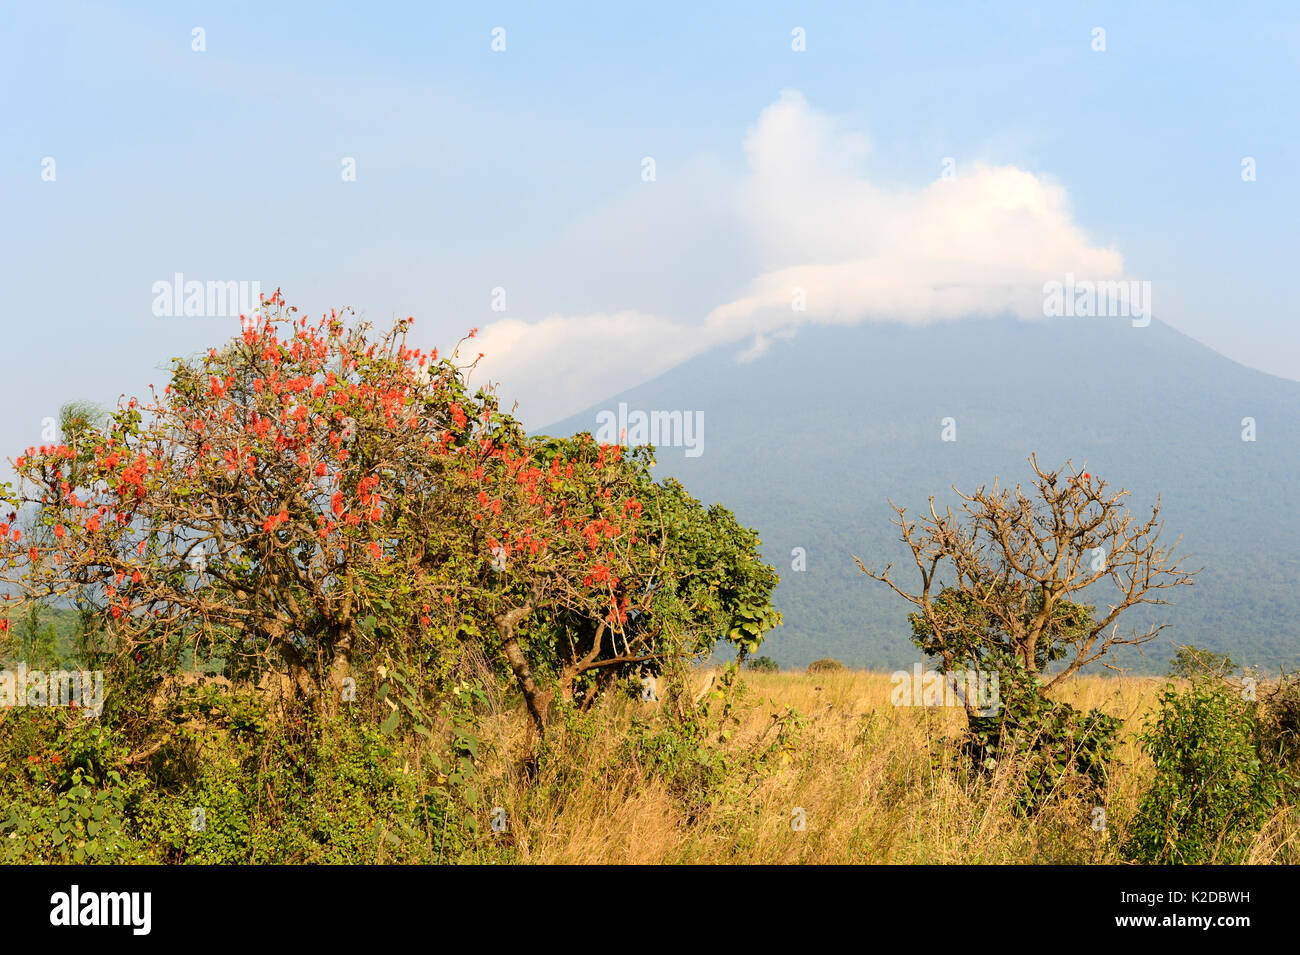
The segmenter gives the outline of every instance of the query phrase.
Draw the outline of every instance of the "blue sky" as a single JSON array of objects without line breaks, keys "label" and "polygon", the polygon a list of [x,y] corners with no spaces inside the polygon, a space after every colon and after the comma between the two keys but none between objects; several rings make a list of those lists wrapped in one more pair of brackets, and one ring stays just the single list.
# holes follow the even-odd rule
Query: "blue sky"
[{"label": "blue sky", "polygon": [[[236,332],[234,319],[155,317],[151,285],[178,272],[199,280],[258,280],[313,312],[350,303],[376,319],[413,314],[426,343],[445,347],[474,325],[527,423],[540,426],[715,344],[784,332],[761,315],[762,297],[801,269],[888,269],[919,285],[942,285],[975,267],[943,271],[950,252],[925,236],[890,245],[938,200],[952,220],[980,230],[982,210],[1014,193],[1037,211],[1019,236],[1020,211],[989,226],[990,243],[1023,260],[1016,280],[1114,252],[1125,275],[1153,282],[1156,316],[1250,367],[1300,379],[1300,339],[1293,290],[1300,204],[1295,94],[1300,63],[1300,16],[1289,4],[993,3],[644,5],[143,3],[114,7],[50,2],[6,5],[0,15],[4,137],[0,139],[7,350],[0,441],[8,450],[39,442],[42,419],[71,397],[108,403],[164,379],[160,365]],[[905,288],[835,291],[806,320],[940,319]],[[954,158],[964,197],[932,199],[944,156]],[[840,184],[861,201],[839,209],[820,184]],[[1059,241],[1060,254],[1045,265],[1031,250]],[[1258,181],[1242,182],[1241,160],[1256,160]],[[356,182],[341,180],[342,158],[356,159]],[[642,181],[642,158],[654,157],[656,181]],[[491,50],[493,27],[505,28],[506,50]],[[1106,51],[1093,51],[1092,28],[1106,29]],[[806,51],[791,50],[793,28],[806,31]],[[507,292],[505,313],[490,308],[496,287]],[[205,30],[206,51],[191,50],[194,27]],[[57,164],[53,183],[40,177],[46,156]]]}]

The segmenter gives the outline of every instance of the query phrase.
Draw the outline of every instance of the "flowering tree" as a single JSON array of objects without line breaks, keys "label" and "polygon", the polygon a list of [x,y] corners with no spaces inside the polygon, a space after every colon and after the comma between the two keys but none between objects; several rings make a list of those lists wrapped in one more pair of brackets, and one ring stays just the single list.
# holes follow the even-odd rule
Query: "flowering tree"
[{"label": "flowering tree", "polygon": [[[408,346],[409,318],[379,336],[335,313],[312,324],[276,292],[236,338],[195,360],[175,360],[170,385],[147,401],[127,400],[101,428],[88,424],[64,435],[64,444],[32,448],[14,462],[20,486],[1,490],[11,516],[0,527],[0,576],[18,601],[73,598],[103,618],[119,663],[173,669],[187,646],[245,664],[259,659],[286,669],[297,695],[327,713],[337,708],[356,659],[380,655],[413,663],[432,681],[446,675],[469,644],[481,648],[513,676],[540,731],[556,688],[568,696],[596,670],[612,674],[663,654],[666,634],[693,629],[688,614],[662,614],[665,574],[684,571],[663,531],[647,452],[594,444],[588,435],[567,441],[530,439],[487,390],[468,391],[459,347],[450,357]],[[734,608],[769,626],[772,578],[753,607]]]}]

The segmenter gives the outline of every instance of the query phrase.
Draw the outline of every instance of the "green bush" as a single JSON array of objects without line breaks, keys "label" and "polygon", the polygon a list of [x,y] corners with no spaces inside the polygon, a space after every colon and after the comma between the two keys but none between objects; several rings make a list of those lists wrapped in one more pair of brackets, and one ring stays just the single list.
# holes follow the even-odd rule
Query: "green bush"
[{"label": "green bush", "polygon": [[765,656],[751,657],[746,662],[747,668],[753,671],[767,673],[775,673],[779,671],[779,666],[771,657]]},{"label": "green bush", "polygon": [[148,783],[139,777],[120,772],[117,765],[126,750],[118,735],[94,722],[37,709],[12,710],[5,721],[7,732],[0,735],[0,817],[0,861],[7,863],[115,863],[151,861],[148,841],[137,838],[136,811],[147,797]]},{"label": "green bush", "polygon": [[1207,677],[1222,678],[1232,674],[1238,669],[1238,665],[1228,656],[1207,649],[1190,646],[1184,646],[1179,648],[1176,654],[1170,661],[1168,675],[1173,678],[1196,679]]},{"label": "green bush", "polygon": [[473,698],[439,730],[402,734],[353,717],[268,720],[250,711],[246,699],[233,697],[220,701],[208,694],[180,706],[186,722],[174,724],[164,743],[145,758],[132,759],[123,732],[105,719],[89,720],[53,709],[15,708],[0,725],[0,862],[21,864],[112,863],[282,864],[289,863],[414,863],[503,860],[510,850],[487,832],[488,816],[476,789],[478,742],[466,732]]},{"label": "green bush", "polygon": [[969,718],[969,733],[961,751],[977,771],[990,771],[1003,759],[1014,758],[1025,774],[1015,807],[1022,813],[1033,813],[1059,794],[1082,789],[1095,793],[1105,789],[1109,763],[1113,758],[1122,721],[1097,710],[1083,711],[1064,702],[1051,700],[1043,694],[1043,682],[1022,669],[1009,669],[1000,675],[998,713],[985,716],[973,715]]},{"label": "green bush", "polygon": [[1255,725],[1256,746],[1262,758],[1287,773],[1291,785],[1300,785],[1295,777],[1300,769],[1300,678],[1285,675],[1267,687],[1259,688],[1258,697],[1252,708]]},{"label": "green bush", "polygon": [[672,719],[658,723],[636,720],[626,738],[620,758],[640,765],[647,776],[661,780],[670,794],[680,803],[688,818],[692,819],[715,799],[717,789],[727,780],[727,767],[722,752],[716,747],[709,745],[707,729],[702,719],[687,718],[682,720]]},{"label": "green bush", "polygon": [[844,665],[839,661],[832,658],[822,658],[809,664],[806,671],[811,674],[840,671],[845,669]]},{"label": "green bush", "polygon": [[1259,757],[1251,707],[1227,686],[1200,681],[1190,689],[1181,692],[1169,686],[1162,695],[1158,717],[1147,729],[1141,739],[1157,770],[1152,785],[1141,801],[1123,850],[1131,860],[1149,864],[1241,863],[1245,860],[1255,835],[1268,819],[1282,796],[1285,778],[1281,771]]}]

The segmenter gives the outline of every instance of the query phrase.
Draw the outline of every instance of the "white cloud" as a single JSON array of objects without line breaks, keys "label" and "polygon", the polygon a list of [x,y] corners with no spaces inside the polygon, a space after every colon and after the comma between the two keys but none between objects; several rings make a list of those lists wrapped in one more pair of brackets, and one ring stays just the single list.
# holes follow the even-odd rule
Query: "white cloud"
[{"label": "white cloud", "polygon": [[633,311],[575,316],[552,315],[533,323],[508,318],[486,326],[474,341],[484,357],[472,381],[480,384],[485,377],[503,383],[501,394],[506,407],[514,398],[521,402],[520,412],[523,419],[534,426],[557,420],[634,384],[651,379],[710,346],[700,341],[703,329]]},{"label": "white cloud", "polygon": [[[800,94],[788,91],[761,113],[744,146],[749,170],[734,190],[731,214],[746,234],[748,273],[737,296],[711,308],[701,324],[695,316],[667,318],[634,311],[548,317],[538,322],[500,321],[483,330],[486,369],[520,399],[523,418],[535,425],[559,418],[648,379],[711,347],[750,340],[742,357],[761,355],[772,335],[784,336],[806,323],[851,324],[869,319],[921,323],[1006,313],[1028,318],[1042,317],[1043,284],[1071,272],[1081,279],[1123,278],[1123,259],[1115,249],[1093,245],[1074,222],[1065,189],[1043,177],[1013,167],[976,164],[920,188],[878,185],[861,171],[870,148],[866,139],[811,108]],[[624,244],[638,226],[622,205],[614,215],[584,219],[584,232],[597,242],[603,225],[610,244]],[[691,217],[691,203],[677,197],[677,214]],[[716,194],[707,206],[711,223],[717,220]],[[719,259],[735,260],[737,250],[718,250]],[[803,311],[792,307],[796,294],[807,300]],[[675,282],[671,269],[661,281]]]}]

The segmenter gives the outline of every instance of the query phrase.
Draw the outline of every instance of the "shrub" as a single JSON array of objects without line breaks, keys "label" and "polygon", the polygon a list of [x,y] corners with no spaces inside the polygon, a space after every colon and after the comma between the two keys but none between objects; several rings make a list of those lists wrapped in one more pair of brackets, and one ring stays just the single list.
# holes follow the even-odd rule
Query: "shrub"
[{"label": "shrub", "polygon": [[1170,661],[1168,676],[1175,678],[1193,679],[1205,677],[1222,678],[1235,672],[1239,666],[1228,656],[1207,649],[1190,646],[1184,646],[1179,648],[1175,656]]},{"label": "shrub", "polygon": [[1280,771],[1260,758],[1255,741],[1255,723],[1249,706],[1227,686],[1200,681],[1190,689],[1180,692],[1169,686],[1162,695],[1158,718],[1147,729],[1141,739],[1157,770],[1153,784],[1142,799],[1123,852],[1134,861],[1150,864],[1240,863],[1245,860],[1255,834],[1269,818],[1282,793],[1284,778]]},{"label": "shrub", "polygon": [[806,671],[810,674],[839,671],[846,669],[841,662],[832,658],[822,658],[809,664]]},{"label": "shrub", "polygon": [[1256,746],[1262,759],[1280,768],[1287,770],[1293,775],[1300,766],[1300,678],[1284,675],[1277,681],[1259,691],[1258,700],[1253,707]]},{"label": "shrub", "polygon": [[1025,776],[1016,800],[1016,809],[1021,815],[1036,812],[1055,796],[1081,787],[1093,793],[1104,789],[1122,721],[1095,709],[1084,711],[1063,702],[1051,700],[1043,694],[1043,684],[1023,670],[1011,670],[999,680],[999,709],[995,715],[969,717],[969,733],[961,751],[978,771],[991,771],[999,762],[1009,758],[1018,760]]},{"label": "shrub", "polygon": [[767,673],[775,673],[779,671],[779,667],[777,663],[768,656],[760,656],[751,658],[746,661],[746,666],[753,671]]},{"label": "shrub", "polygon": [[171,729],[146,758],[132,758],[125,735],[105,717],[91,720],[58,708],[23,708],[10,711],[0,723],[0,764],[12,770],[0,775],[0,864],[128,863],[272,864],[501,861],[503,849],[478,824],[484,810],[477,780],[479,744],[465,729],[479,696],[463,693],[426,732],[397,733],[351,716],[274,719],[254,713],[244,696],[194,691],[159,716]]},{"label": "shrub", "polygon": [[133,823],[148,786],[140,777],[123,776],[113,764],[126,752],[118,734],[80,718],[22,709],[10,714],[6,721],[11,732],[0,742],[0,760],[20,769],[3,774],[0,790],[0,861],[7,863],[133,863],[149,861],[147,841],[132,838]]}]

